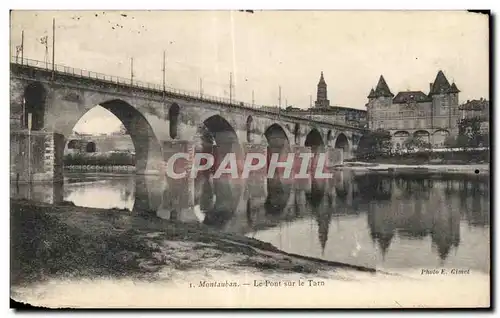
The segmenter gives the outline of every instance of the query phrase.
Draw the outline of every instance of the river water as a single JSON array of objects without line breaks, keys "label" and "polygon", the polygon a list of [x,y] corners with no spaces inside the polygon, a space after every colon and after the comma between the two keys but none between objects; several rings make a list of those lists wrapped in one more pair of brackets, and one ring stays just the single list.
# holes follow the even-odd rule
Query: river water
[{"label": "river water", "polygon": [[130,175],[96,174],[67,174],[64,183],[53,185],[35,185],[30,188],[24,185],[11,185],[11,197],[22,197],[44,202],[71,201],[77,206],[126,209],[186,222],[201,222],[218,230],[246,235],[272,244],[285,251],[339,262],[397,271],[429,269],[445,267],[470,270],[477,273],[490,274],[490,198],[489,179],[475,176],[444,176],[433,178],[415,176],[394,178],[387,175],[336,171],[334,179],[324,182],[311,180],[295,184],[276,180],[248,182],[243,184],[225,180],[213,180],[208,177],[197,179],[192,185],[172,184],[162,178]]}]

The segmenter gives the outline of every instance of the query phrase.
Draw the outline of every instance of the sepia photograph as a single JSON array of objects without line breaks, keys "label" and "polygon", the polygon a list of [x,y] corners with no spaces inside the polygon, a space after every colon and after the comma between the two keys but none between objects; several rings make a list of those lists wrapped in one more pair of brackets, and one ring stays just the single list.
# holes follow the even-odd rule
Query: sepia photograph
[{"label": "sepia photograph", "polygon": [[491,12],[467,10],[443,11],[238,10],[10,10],[9,75],[10,129],[10,308],[97,308],[134,309],[267,308],[294,309],[491,308],[490,132]]}]

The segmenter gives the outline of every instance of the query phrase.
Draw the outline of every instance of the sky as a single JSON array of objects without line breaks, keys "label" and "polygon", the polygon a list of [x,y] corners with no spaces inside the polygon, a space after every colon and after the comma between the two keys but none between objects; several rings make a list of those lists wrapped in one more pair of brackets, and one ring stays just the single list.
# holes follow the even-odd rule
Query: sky
[{"label": "sky", "polygon": [[[166,50],[166,85],[199,93],[201,78],[204,94],[229,97],[229,73],[233,73],[233,99],[251,103],[253,90],[256,105],[277,105],[280,85],[282,93],[282,106],[289,105],[301,108],[309,108],[311,95],[314,103],[316,95],[316,87],[322,70],[328,86],[328,96],[331,105],[366,109],[367,95],[382,73],[393,93],[408,90],[423,90],[426,94],[439,69],[443,71],[450,82],[454,80],[461,91],[460,101],[489,96],[488,16],[458,11],[257,11],[252,13],[232,11],[13,11],[11,15],[11,55],[15,55],[15,47],[21,43],[21,31],[24,30],[24,57],[39,60],[52,59],[52,18],[56,19],[55,63],[128,78],[131,72],[130,58],[134,58],[134,79],[161,84],[163,51]],[[96,127],[119,128],[119,121],[112,125],[106,117],[111,115],[103,109],[96,108],[82,118],[75,129],[85,133],[85,124],[94,121]],[[40,38],[46,35],[49,39],[48,56]]]}]

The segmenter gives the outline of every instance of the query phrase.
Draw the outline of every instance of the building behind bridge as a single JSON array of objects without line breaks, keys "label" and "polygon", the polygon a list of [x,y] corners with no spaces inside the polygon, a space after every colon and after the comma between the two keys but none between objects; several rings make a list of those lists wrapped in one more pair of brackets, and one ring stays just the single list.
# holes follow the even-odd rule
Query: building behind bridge
[{"label": "building behind bridge", "polygon": [[366,110],[344,106],[334,105],[330,105],[330,101],[327,96],[327,85],[322,71],[317,86],[317,96],[314,107],[310,107],[309,109],[303,109],[291,107],[287,107],[284,111],[288,114],[304,117],[304,116],[313,120],[321,121],[336,124],[343,124],[351,126],[366,128],[367,127],[366,116]]},{"label": "building behind bridge", "polygon": [[400,148],[408,137],[417,136],[429,143],[434,147],[443,147],[447,136],[456,136],[458,132],[458,124],[461,119],[479,114],[486,123],[489,119],[489,104],[482,99],[476,102],[468,102],[463,105],[459,105],[459,95],[460,91],[454,82],[450,84],[444,73],[440,69],[436,76],[434,82],[430,83],[428,94],[421,91],[401,91],[394,95],[391,91],[382,74],[375,89],[372,88],[368,96],[367,111],[368,126],[371,131],[380,129],[389,131],[392,137],[392,141],[395,148]]},{"label": "building behind bridge", "polygon": [[476,118],[480,120],[481,124],[480,125],[480,129],[481,133],[489,133],[489,114],[490,102],[483,98],[478,99],[480,100],[467,100],[467,102],[458,106],[461,113],[461,118],[464,119]]},{"label": "building behind bridge", "polygon": [[135,153],[135,149],[131,137],[126,134],[112,134],[108,135],[104,134],[99,135],[91,134],[72,134],[67,139],[67,143],[65,149],[65,153],[89,153],[98,152],[102,153],[111,152],[122,152]]}]

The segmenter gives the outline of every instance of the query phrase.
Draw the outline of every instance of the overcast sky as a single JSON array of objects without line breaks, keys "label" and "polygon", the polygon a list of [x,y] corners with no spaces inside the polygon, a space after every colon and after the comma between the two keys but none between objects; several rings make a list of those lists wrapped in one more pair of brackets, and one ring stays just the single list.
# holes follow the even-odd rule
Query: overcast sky
[{"label": "overcast sky", "polygon": [[[303,108],[309,107],[309,95],[315,100],[317,83],[322,70],[328,86],[328,95],[331,104],[363,109],[370,91],[382,73],[393,93],[406,90],[423,90],[426,94],[439,69],[443,70],[450,82],[454,80],[461,91],[460,101],[488,96],[488,16],[464,12],[438,11],[404,12],[344,11],[257,11],[253,14],[235,11],[130,11],[124,12],[104,11],[13,11],[11,18],[11,55],[15,55],[15,46],[21,43],[21,29],[25,32],[24,57],[41,60],[45,59],[45,46],[38,40],[45,35],[49,35],[49,61],[51,57],[52,18],[56,18],[56,63],[130,78],[130,57],[134,58],[134,79],[161,84],[162,78],[162,56],[165,49],[167,58],[166,73],[167,85],[197,92],[202,78],[204,94],[229,97],[229,73],[233,71],[234,99],[250,102],[254,91],[256,104],[274,105],[278,104],[278,86],[282,86],[282,103]],[[88,113],[78,125],[78,130],[86,131],[82,121],[94,121],[96,127],[120,126],[118,122],[103,117],[104,110]]]}]

